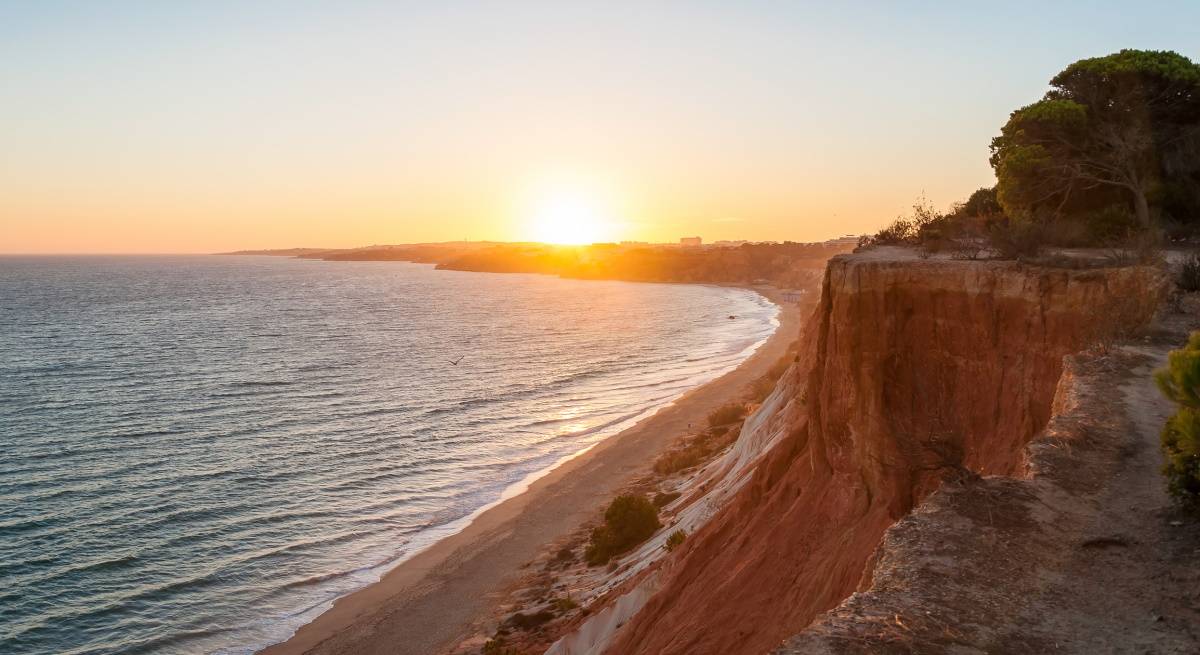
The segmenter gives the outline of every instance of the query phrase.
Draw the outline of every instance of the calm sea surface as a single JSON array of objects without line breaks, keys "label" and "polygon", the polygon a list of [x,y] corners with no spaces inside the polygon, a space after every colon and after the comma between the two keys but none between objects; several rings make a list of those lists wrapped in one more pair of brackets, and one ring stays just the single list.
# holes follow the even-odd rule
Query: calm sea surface
[{"label": "calm sea surface", "polygon": [[460,528],[482,507],[518,490],[529,477],[612,434],[743,360],[775,327],[776,306],[748,291],[713,287],[574,281],[538,276],[446,272],[404,263],[326,262],[259,257],[5,257],[0,266],[0,653],[246,653],[284,638],[344,594],[371,582],[414,550]]}]

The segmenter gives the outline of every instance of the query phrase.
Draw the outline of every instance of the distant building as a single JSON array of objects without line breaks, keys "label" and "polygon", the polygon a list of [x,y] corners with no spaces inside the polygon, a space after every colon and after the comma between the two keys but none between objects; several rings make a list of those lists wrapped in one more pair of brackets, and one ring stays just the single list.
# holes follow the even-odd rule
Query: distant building
[{"label": "distant building", "polygon": [[800,302],[803,298],[804,294],[804,290],[788,290],[783,293],[783,298],[785,302],[796,303]]},{"label": "distant building", "polygon": [[684,247],[698,247],[702,246],[702,238],[697,236],[698,237],[685,237],[680,239],[680,245]]},{"label": "distant building", "polygon": [[824,242],[827,245],[857,245],[860,237],[855,235],[847,235],[842,237]]}]

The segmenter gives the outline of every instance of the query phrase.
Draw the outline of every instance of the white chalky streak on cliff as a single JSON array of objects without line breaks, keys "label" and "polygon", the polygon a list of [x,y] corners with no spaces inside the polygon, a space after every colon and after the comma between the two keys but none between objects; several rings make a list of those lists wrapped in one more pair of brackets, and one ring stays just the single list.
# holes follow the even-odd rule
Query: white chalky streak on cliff
[{"label": "white chalky streak on cliff", "polygon": [[[771,450],[785,434],[793,413],[799,410],[795,405],[797,383],[793,366],[785,372],[776,388],[758,409],[746,419],[739,437],[730,450],[674,489],[682,494],[681,498],[664,509],[668,511],[685,503],[699,490],[708,488],[704,494],[679,511],[675,522],[664,527],[646,542],[618,562],[617,570],[592,592],[591,598],[595,599],[630,579],[666,555],[665,542],[670,534],[680,529],[690,535],[705,524],[750,478],[760,457]],[[559,639],[546,651],[546,655],[600,655],[621,626],[640,610],[657,589],[658,573],[652,572],[644,577],[634,588],[600,610],[577,629]]]}]

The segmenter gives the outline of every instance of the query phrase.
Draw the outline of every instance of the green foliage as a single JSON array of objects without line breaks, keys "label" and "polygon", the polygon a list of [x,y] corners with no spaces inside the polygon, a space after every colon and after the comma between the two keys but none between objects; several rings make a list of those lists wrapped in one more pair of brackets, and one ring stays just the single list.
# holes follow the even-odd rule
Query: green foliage
[{"label": "green foliage", "polygon": [[1105,244],[1122,242],[1140,230],[1136,218],[1126,205],[1118,203],[1106,206],[1086,213],[1084,219],[1092,243]]},{"label": "green foliage", "polygon": [[996,257],[1002,259],[1018,259],[1035,257],[1041,250],[1045,242],[1045,234],[1042,226],[1028,219],[1010,218],[1009,220],[991,225],[988,236],[990,245]]},{"label": "green foliage", "polygon": [[746,416],[747,411],[745,405],[741,403],[730,403],[715,410],[708,415],[707,420],[709,427],[723,426],[740,421]]},{"label": "green foliage", "polygon": [[645,498],[639,495],[622,495],[615,498],[605,512],[605,524],[592,530],[590,541],[586,551],[586,559],[590,566],[600,565],[640,544],[654,534],[661,526],[657,516],[657,508]]},{"label": "green foliage", "polygon": [[1200,254],[1192,254],[1182,265],[1180,272],[1177,278],[1177,285],[1182,291],[1189,292],[1193,292],[1200,291]]},{"label": "green foliage", "polygon": [[1200,332],[1193,332],[1185,348],[1169,353],[1168,366],[1155,372],[1155,381],[1163,394],[1180,408],[1165,424],[1161,437],[1161,446],[1166,459],[1163,470],[1167,479],[1168,491],[1184,506],[1193,510],[1200,509]]},{"label": "green foliage", "polygon": [[1172,351],[1168,356],[1168,366],[1155,372],[1155,382],[1162,393],[1170,400],[1183,407],[1200,410],[1200,331],[1191,334],[1187,345],[1182,349]]},{"label": "green foliage", "polygon": [[665,547],[668,552],[672,551],[683,543],[686,538],[686,533],[682,530],[676,530],[669,535],[665,543]]},{"label": "green foliage", "polygon": [[977,189],[961,207],[959,213],[966,216],[975,217],[989,217],[1002,214],[1003,210],[998,201],[996,186]]},{"label": "green foliage", "polygon": [[1123,50],[1116,54],[1074,62],[1051,80],[1051,88],[1040,101],[1014,111],[992,144],[990,161],[998,177],[997,200],[1008,215],[1026,215],[1043,222],[1102,209],[1117,203],[1136,218],[1138,228],[1148,228],[1152,214],[1174,213],[1177,219],[1200,220],[1200,97],[1200,66],[1173,52]]},{"label": "green foliage", "polygon": [[935,210],[930,202],[922,194],[914,203],[911,213],[907,216],[900,216],[891,224],[874,235],[866,245],[910,245],[918,243],[923,230],[927,229],[929,225],[940,217],[939,213]]}]

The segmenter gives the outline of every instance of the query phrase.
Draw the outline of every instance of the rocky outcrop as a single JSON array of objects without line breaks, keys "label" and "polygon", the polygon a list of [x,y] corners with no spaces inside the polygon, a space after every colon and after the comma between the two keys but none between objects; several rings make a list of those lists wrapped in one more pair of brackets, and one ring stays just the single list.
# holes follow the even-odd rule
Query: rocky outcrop
[{"label": "rocky outcrop", "polygon": [[916,259],[901,252],[883,250],[831,259],[823,285],[822,299],[805,331],[802,360],[792,367],[780,388],[793,397],[775,401],[776,416],[756,416],[755,421],[778,424],[769,448],[725,505],[654,571],[654,594],[636,603],[641,609],[603,641],[613,654],[757,654],[767,652],[870,581],[872,556],[885,532],[948,478],[1027,475],[1025,445],[1047,424],[1065,357],[1090,341],[1115,337],[1127,325],[1147,321],[1163,295],[1162,273],[1150,266],[1073,270],[1032,267],[1013,263]]}]

